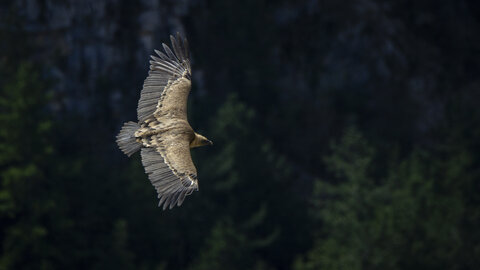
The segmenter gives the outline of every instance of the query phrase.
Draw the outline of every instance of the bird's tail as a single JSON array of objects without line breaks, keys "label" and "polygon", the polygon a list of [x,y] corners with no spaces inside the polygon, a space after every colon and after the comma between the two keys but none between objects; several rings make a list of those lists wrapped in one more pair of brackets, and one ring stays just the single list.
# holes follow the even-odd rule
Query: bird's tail
[{"label": "bird's tail", "polygon": [[135,138],[134,133],[141,127],[137,124],[139,123],[132,122],[131,121],[125,123],[117,136],[117,141],[116,141],[120,149],[128,156],[130,156],[136,152],[140,149],[142,145],[141,143],[136,141],[136,136]]}]

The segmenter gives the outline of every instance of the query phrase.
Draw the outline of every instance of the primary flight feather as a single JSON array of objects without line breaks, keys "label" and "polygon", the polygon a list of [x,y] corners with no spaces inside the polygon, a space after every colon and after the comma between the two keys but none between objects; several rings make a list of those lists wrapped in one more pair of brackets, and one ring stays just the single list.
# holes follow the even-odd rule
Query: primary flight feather
[{"label": "primary flight feather", "polygon": [[186,196],[191,194],[194,190],[198,190],[197,172],[190,155],[190,148],[206,145],[212,145],[212,142],[203,136],[194,132],[187,120],[187,101],[191,86],[191,71],[188,47],[188,42],[177,33],[176,37],[170,36],[173,51],[166,45],[162,43],[165,53],[155,50],[158,56],[151,56],[149,75],[144,82],[137,109],[138,123],[132,122],[125,123],[117,136],[117,145],[128,157],[140,149],[143,166],[158,194],[159,204],[164,210],[182,204]]}]

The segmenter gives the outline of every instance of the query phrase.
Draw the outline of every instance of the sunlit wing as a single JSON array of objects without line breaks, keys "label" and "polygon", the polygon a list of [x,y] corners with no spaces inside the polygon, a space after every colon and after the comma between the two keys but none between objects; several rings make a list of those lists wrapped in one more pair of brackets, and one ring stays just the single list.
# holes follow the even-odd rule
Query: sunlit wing
[{"label": "sunlit wing", "polygon": [[164,211],[167,207],[172,208],[176,205],[180,206],[183,202],[186,196],[191,194],[194,190],[198,190],[197,172],[190,155],[189,140],[187,135],[180,134],[175,136],[166,136],[161,138],[162,141],[157,148],[142,148],[141,152],[142,162],[152,184],[155,188],[158,194],[159,202],[159,206],[163,205]]},{"label": "sunlit wing", "polygon": [[159,117],[167,114],[171,117],[176,117],[186,119],[187,107],[187,101],[191,86],[191,72],[188,47],[188,42],[177,33],[176,37],[170,36],[172,44],[173,52],[167,45],[162,44],[166,53],[155,50],[158,56],[151,56],[150,67],[149,74],[144,83],[137,109],[138,119],[141,122],[145,121],[155,115]]}]

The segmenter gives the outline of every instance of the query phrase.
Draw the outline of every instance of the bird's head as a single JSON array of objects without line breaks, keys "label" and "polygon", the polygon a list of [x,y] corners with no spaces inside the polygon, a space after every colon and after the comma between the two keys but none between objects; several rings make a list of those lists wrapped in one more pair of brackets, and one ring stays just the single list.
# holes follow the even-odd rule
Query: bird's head
[{"label": "bird's head", "polygon": [[209,140],[205,137],[202,135],[195,133],[195,137],[190,144],[190,148],[198,147],[208,145],[213,145],[213,142]]}]

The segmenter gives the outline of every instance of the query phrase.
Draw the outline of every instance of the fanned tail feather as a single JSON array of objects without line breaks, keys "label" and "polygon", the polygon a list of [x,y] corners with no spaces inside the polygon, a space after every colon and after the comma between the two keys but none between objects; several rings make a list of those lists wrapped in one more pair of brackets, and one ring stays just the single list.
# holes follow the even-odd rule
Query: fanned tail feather
[{"label": "fanned tail feather", "polygon": [[134,134],[140,127],[137,123],[133,122],[130,121],[125,123],[116,138],[117,138],[117,143],[120,149],[128,156],[130,156],[136,152],[141,148],[142,144],[136,141]]}]

